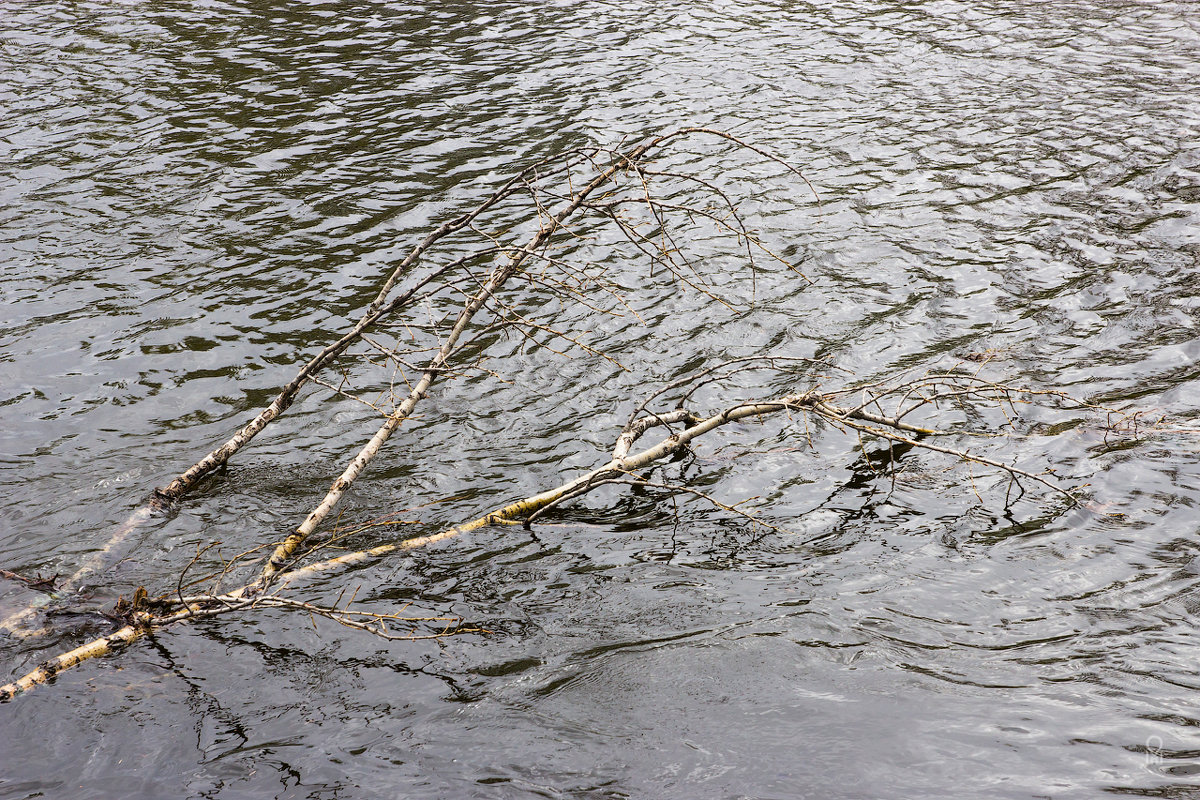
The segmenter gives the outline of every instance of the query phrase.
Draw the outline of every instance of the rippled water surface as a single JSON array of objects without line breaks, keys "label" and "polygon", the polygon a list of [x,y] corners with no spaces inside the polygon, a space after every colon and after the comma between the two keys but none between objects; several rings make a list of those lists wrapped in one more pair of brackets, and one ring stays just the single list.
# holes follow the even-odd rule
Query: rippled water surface
[{"label": "rippled water surface", "polygon": [[[775,422],[720,431],[657,476],[751,508],[789,533],[763,529],[690,496],[612,488],[563,508],[535,529],[489,528],[306,586],[299,596],[329,603],[348,585],[376,609],[456,615],[490,632],[397,644],[295,614],[267,611],[172,628],[0,707],[0,797],[578,797],[747,798],[1200,796],[1200,464],[1200,337],[1200,6],[1178,2],[489,3],[92,3],[48,1],[0,8],[0,567],[30,576],[74,573],[145,497],[237,428],[371,300],[381,278],[429,228],[478,203],[518,168],[573,146],[615,143],[690,124],[724,129],[797,165],[817,193],[764,160],[687,143],[666,162],[726,186],[765,241],[812,281],[762,261],[754,272],[730,251],[705,263],[733,312],[648,270],[598,234],[576,248],[623,283],[633,314],[614,319],[515,295],[515,308],[590,335],[624,365],[497,341],[491,369],[439,385],[340,506],[343,524],[399,511],[433,529],[552,485],[602,461],[622,420],[650,388],[711,362],[765,352],[827,359],[830,386],[991,354],[987,375],[1145,413],[1142,436],[1113,435],[1102,412],[1041,412],[985,447],[991,455],[1088,484],[1086,509],[1035,492],[1009,505],[997,476],[910,451],[888,468],[885,452],[836,431]],[[56,613],[49,637],[0,640],[4,679],[110,628],[98,610],[139,586],[165,593],[201,546],[219,539],[227,556],[279,539],[298,524],[376,425],[370,410],[315,388],[218,475],[111,552],[73,614]],[[792,388],[789,376],[754,373],[698,399],[708,407]],[[38,594],[15,579],[1,581],[0,613],[25,608]],[[350,538],[359,547],[398,535],[379,528]]]}]

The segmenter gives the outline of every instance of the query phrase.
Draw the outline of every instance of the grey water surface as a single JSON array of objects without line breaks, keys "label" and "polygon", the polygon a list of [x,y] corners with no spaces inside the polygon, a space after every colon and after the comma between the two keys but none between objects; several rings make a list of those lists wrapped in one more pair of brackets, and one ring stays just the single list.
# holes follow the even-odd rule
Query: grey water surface
[{"label": "grey water surface", "polygon": [[[347,585],[376,610],[456,615],[489,633],[396,644],[294,613],[259,612],[173,628],[0,706],[0,797],[425,798],[651,798],[1200,797],[1200,336],[1200,5],[1184,2],[546,2],[41,2],[0,4],[0,567],[29,576],[69,575],[99,550],[148,493],[228,436],[369,302],[382,276],[432,226],[476,204],[518,168],[565,149],[698,124],[726,130],[795,164],[813,186],[717,147],[677,151],[683,164],[734,193],[762,239],[810,279],[761,260],[756,272],[728,254],[712,280],[742,305],[734,312],[594,244],[587,254],[619,276],[642,319],[569,317],[625,364],[514,346],[485,372],[439,386],[339,507],[344,524],[402,511],[429,531],[554,484],[602,461],[621,420],[650,388],[714,361],[767,352],[827,359],[830,387],[991,356],[986,375],[1142,413],[1142,434],[1108,430],[1104,411],[1039,411],[998,439],[969,445],[1088,488],[1083,509],[1039,490],[1007,504],[1001,476],[913,451],[867,463],[855,437],[775,422],[722,431],[658,474],[750,508],[788,533],[762,528],[693,497],[613,489],[564,508],[531,531],[494,527],[305,586],[298,596],[329,603]],[[50,636],[0,639],[3,680],[111,628],[98,611],[137,588],[169,592],[199,547],[218,540],[226,557],[279,539],[299,523],[377,424],[370,409],[315,388],[217,476],[120,546],[74,607],[50,616]],[[790,388],[789,376],[754,373],[701,399],[709,407]],[[0,583],[0,615],[26,607],[39,593],[12,579]],[[409,532],[382,527],[346,543],[366,547]]]}]

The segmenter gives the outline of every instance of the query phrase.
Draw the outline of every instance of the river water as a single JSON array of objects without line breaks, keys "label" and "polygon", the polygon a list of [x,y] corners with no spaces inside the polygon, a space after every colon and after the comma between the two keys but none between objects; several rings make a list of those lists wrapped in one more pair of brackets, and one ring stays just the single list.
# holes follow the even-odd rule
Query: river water
[{"label": "river water", "polygon": [[[1104,430],[1104,413],[1038,411],[984,449],[1087,486],[1088,509],[1073,509],[1040,492],[1006,505],[1003,480],[913,452],[873,474],[854,437],[775,424],[723,430],[659,476],[750,507],[790,534],[764,530],[693,497],[613,489],[564,508],[531,531],[495,527],[306,586],[299,596],[329,602],[347,585],[378,610],[458,615],[490,633],[395,644],[294,613],[260,612],[171,629],[0,707],[0,797],[827,798],[1197,796],[1200,773],[1200,435],[1190,421],[1200,414],[1200,13],[1180,2],[474,3],[6,3],[0,16],[0,566],[29,576],[73,573],[152,490],[228,436],[370,301],[381,277],[430,227],[475,204],[517,169],[560,150],[698,124],[727,130],[796,164],[815,188],[724,149],[702,148],[676,156],[737,196],[760,236],[812,281],[763,263],[752,273],[731,254],[712,262],[722,292],[754,306],[733,313],[598,245],[587,253],[621,279],[644,320],[586,321],[626,366],[513,345],[484,373],[436,388],[420,417],[393,438],[338,511],[346,524],[401,511],[430,531],[566,479],[601,461],[622,419],[650,388],[712,361],[768,352],[830,360],[829,385],[935,368],[986,351],[990,376],[1145,413],[1139,438]],[[376,425],[370,410],[316,389],[177,509],[138,531],[46,638],[0,641],[5,679],[109,629],[97,610],[138,586],[165,593],[201,546],[219,539],[227,556],[279,539],[298,524]],[[786,388],[786,378],[756,373],[701,398],[708,408]],[[13,580],[0,583],[0,613],[25,607],[38,593]],[[348,541],[369,546],[397,535],[385,527]]]}]

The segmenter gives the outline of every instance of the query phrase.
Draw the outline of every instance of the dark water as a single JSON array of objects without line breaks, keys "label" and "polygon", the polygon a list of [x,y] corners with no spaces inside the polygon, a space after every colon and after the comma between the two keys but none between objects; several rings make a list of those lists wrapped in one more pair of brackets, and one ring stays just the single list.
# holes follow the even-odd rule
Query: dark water
[{"label": "dark water", "polygon": [[[267,612],[173,629],[0,707],[0,797],[995,797],[1200,796],[1200,550],[1197,328],[1200,294],[1200,9],[1192,3],[1094,2],[305,4],[7,3],[0,11],[0,554],[0,566],[30,574],[72,573],[148,493],[230,433],[373,296],[379,276],[431,225],[475,204],[516,167],[568,147],[701,123],[731,131],[798,164],[815,188],[697,154],[688,166],[730,186],[767,240],[814,281],[766,267],[754,277],[755,310],[733,315],[597,248],[650,323],[572,320],[601,332],[628,368],[530,350],[508,353],[505,384],[480,376],[443,386],[392,442],[341,508],[347,522],[456,497],[406,514],[436,527],[557,482],[599,461],[635,396],[706,361],[763,352],[825,356],[864,379],[993,350],[992,375],[1169,417],[1140,441],[1106,439],[1098,418],[1078,411],[985,446],[1034,470],[1048,465],[1083,483],[1105,515],[1034,497],[1006,508],[1002,480],[910,453],[890,476],[872,477],[854,440],[827,430],[808,448],[794,427],[744,426],[705,443],[686,476],[726,503],[744,499],[794,535],[768,534],[696,500],[616,491],[575,504],[535,532],[493,528],[307,587],[305,596],[330,601],[347,582],[377,607],[456,614],[493,632],[398,645],[295,615]],[[91,593],[97,608],[140,585],[166,592],[200,545],[219,539],[230,556],[294,528],[376,424],[361,406],[314,391],[172,515],[141,531]],[[98,617],[60,617],[50,639],[0,642],[5,678],[107,629]],[[730,259],[718,279],[730,297],[750,298],[749,273]],[[0,585],[0,612],[22,608],[35,594],[12,581]],[[738,396],[770,393],[788,382],[749,375]]]}]

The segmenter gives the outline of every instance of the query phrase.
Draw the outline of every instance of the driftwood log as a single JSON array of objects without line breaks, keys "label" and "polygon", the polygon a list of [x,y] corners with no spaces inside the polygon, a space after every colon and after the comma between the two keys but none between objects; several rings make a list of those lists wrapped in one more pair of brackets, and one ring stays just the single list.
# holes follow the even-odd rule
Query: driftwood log
[{"label": "driftwood log", "polygon": [[[556,244],[574,238],[581,216],[610,225],[654,268],[665,268],[677,282],[727,306],[690,260],[672,228],[672,219],[702,220],[734,242],[748,262],[764,256],[786,270],[796,270],[763,244],[743,220],[736,204],[715,181],[663,163],[682,142],[702,137],[728,147],[730,156],[751,155],[803,180],[799,171],[771,154],[720,131],[693,127],[664,134],[624,149],[586,148],[532,165],[501,186],[474,209],[443,224],[420,240],[382,280],[378,293],[360,317],[335,340],[311,357],[270,403],[228,439],[152,494],[98,553],[58,587],[48,602],[69,603],[84,577],[95,574],[131,533],[185,498],[200,480],[227,462],[295,402],[312,383],[369,405],[384,418],[375,432],[351,458],[301,524],[282,543],[263,542],[272,552],[254,575],[244,576],[244,560],[235,559],[200,582],[183,579],[202,554],[182,568],[174,589],[152,597],[143,589],[110,613],[122,622],[114,632],[54,657],[0,689],[0,700],[8,700],[89,659],[110,654],[146,635],[189,620],[267,608],[300,609],[392,640],[439,636],[471,630],[446,617],[352,609],[353,597],[324,606],[289,595],[306,580],[493,525],[537,522],[554,509],[603,485],[652,486],[703,497],[723,513],[738,514],[756,525],[783,532],[786,527],[691,488],[650,481],[644,470],[687,451],[696,440],[738,420],[791,416],[900,446],[940,453],[1008,475],[1010,490],[1036,484],[1076,503],[1076,496],[1051,473],[1029,471],[963,447],[938,443],[966,433],[925,424],[945,406],[984,405],[1018,414],[1018,406],[1031,401],[1081,405],[1059,393],[1026,389],[986,380],[972,364],[825,391],[812,376],[789,394],[740,401],[703,413],[689,402],[698,389],[753,369],[800,376],[818,366],[810,359],[762,355],[712,365],[669,382],[633,408],[607,462],[556,487],[491,510],[471,520],[426,535],[386,540],[375,547],[318,561],[313,537],[346,492],[439,381],[480,366],[480,341],[500,330],[543,343],[554,338],[599,357],[615,360],[578,336],[520,314],[506,296],[516,275],[588,309],[600,294],[626,302],[598,273],[556,255]],[[369,397],[320,376],[363,356],[358,346],[403,375],[403,387]],[[0,620],[0,633],[29,637],[45,630],[36,605]],[[384,345],[371,337],[384,323],[406,325],[415,343],[407,350]],[[417,320],[448,297],[462,298],[456,313],[423,324]],[[510,228],[521,208],[528,209],[524,238],[508,242],[493,230]],[[666,435],[647,449],[633,450],[650,431],[662,428]],[[476,244],[463,255],[445,256],[439,246],[461,254],[468,233]],[[674,188],[666,194],[656,191],[664,183]],[[485,325],[475,319],[486,310]]]}]

